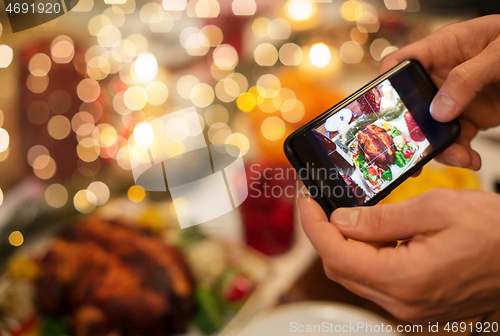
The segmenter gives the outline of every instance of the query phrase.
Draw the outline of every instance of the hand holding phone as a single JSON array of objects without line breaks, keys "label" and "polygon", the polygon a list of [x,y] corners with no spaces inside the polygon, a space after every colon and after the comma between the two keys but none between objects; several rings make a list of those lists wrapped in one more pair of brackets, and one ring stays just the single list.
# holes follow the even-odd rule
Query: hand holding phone
[{"label": "hand holding phone", "polygon": [[385,72],[406,59],[416,59],[427,69],[432,80],[440,88],[433,101],[430,108],[433,118],[441,122],[445,122],[458,118],[462,129],[461,135],[457,141],[436,157],[437,160],[449,165],[479,170],[481,166],[481,159],[478,153],[470,147],[470,143],[479,130],[484,130],[500,125],[500,68],[498,64],[500,49],[500,15],[490,15],[463,22],[451,24],[441,29],[421,40],[404,47],[384,58],[381,63],[380,68],[381,72]]},{"label": "hand holding phone", "polygon": [[304,126],[289,136],[285,142],[285,153],[314,198],[318,201],[328,215],[338,207],[349,207],[375,204],[390,193],[397,186],[457,139],[460,133],[460,128],[457,120],[442,124],[433,119],[429,112],[429,106],[437,91],[436,87],[421,65],[414,60],[406,60],[390,70]]},{"label": "hand holding phone", "polygon": [[[500,284],[496,280],[500,272],[498,258],[500,247],[500,223],[496,209],[500,208],[500,197],[492,193],[469,190],[457,190],[440,188],[403,202],[371,207],[342,208],[335,211],[331,217],[327,217],[319,205],[307,197],[299,197],[298,204],[303,228],[321,257],[327,276],[352,291],[376,303],[398,318],[416,323],[439,322],[445,326],[447,322],[480,315],[500,308]],[[500,121],[500,72],[497,66],[500,34],[499,15],[483,17],[443,28],[424,39],[401,49],[383,60],[382,68],[385,72],[406,58],[417,58],[430,72],[431,78],[441,87],[440,91],[461,102],[454,115],[442,119],[433,112],[433,117],[442,122],[447,122],[459,115],[462,131],[459,139],[438,156],[445,163],[448,156],[455,156],[462,167],[480,169],[479,155],[471,149],[469,143],[478,130],[499,125]],[[361,241],[376,241],[389,242],[399,239],[410,239],[406,244],[396,249],[390,248],[377,249],[369,244],[361,244],[348,241],[346,237]],[[455,83],[461,88],[456,91],[444,82],[456,82],[457,76],[464,68],[471,75],[468,80]],[[478,86],[483,88],[463,95],[464,91]],[[483,80],[487,77],[493,80],[489,83]],[[485,324],[480,322],[479,327],[483,330]],[[493,323],[487,322],[489,330]]]}]

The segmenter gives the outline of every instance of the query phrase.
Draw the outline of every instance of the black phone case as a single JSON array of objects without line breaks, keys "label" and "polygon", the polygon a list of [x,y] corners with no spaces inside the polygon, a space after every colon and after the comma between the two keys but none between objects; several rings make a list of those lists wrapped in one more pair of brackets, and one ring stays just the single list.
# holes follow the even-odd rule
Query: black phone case
[{"label": "black phone case", "polygon": [[[293,143],[298,137],[302,136],[316,125],[325,120],[333,114],[357,99],[377,83],[379,83],[410,66],[415,66],[422,75],[424,79],[434,91],[433,96],[439,91],[437,87],[423,67],[418,61],[412,59],[404,61],[373,80],[346,98],[303,126],[291,134],[285,139],[284,146],[284,151],[287,158],[293,167],[297,172],[304,168],[304,166],[293,150]],[[403,182],[421,169],[426,164],[454,142],[456,141],[460,134],[460,123],[456,120],[447,123],[453,126],[453,131],[450,137],[441,145],[437,147],[414,166],[404,173],[370,200],[361,206],[368,206],[375,205],[388,195]],[[330,205],[323,197],[313,197],[321,206],[329,218],[329,216],[338,207],[332,208]],[[305,186],[309,189],[313,184],[312,180],[309,178],[301,178]]]}]

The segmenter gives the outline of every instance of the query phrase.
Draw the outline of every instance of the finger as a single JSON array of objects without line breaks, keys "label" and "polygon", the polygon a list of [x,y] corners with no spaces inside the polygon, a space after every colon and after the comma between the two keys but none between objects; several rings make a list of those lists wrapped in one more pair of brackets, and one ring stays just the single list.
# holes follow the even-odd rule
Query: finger
[{"label": "finger", "polygon": [[426,38],[406,46],[388,55],[381,60],[379,71],[379,75],[389,70],[398,64],[407,59],[414,59],[418,61],[427,69],[430,67],[432,60],[432,55],[428,51],[427,44],[428,46],[428,39]]},{"label": "finger", "polygon": [[435,158],[436,160],[447,165],[465,168],[469,168],[473,170],[479,170],[481,166],[481,159],[478,153],[471,148],[470,141],[473,139],[477,132],[477,127],[467,120],[463,118],[459,119],[461,126],[461,134],[458,140]]},{"label": "finger", "polygon": [[[498,56],[500,53],[500,43],[490,43],[482,52],[473,58],[457,66],[451,70],[436,96],[431,103],[430,111],[432,115],[437,121],[444,122],[450,121],[458,117],[486,86],[496,82],[500,81],[500,67],[496,66],[498,62]],[[483,111],[476,111],[480,113]]]},{"label": "finger", "polygon": [[422,173],[422,169],[419,169],[417,172],[412,175],[412,177],[417,177]]},{"label": "finger", "polygon": [[399,203],[378,205],[369,207],[347,208],[341,208],[334,211],[331,217],[331,221],[340,230],[342,234],[355,240],[368,241],[385,241],[404,240],[420,233],[440,231],[449,225],[446,215],[436,204],[440,204],[442,199],[438,202],[437,198],[442,197],[447,197],[442,194],[451,192],[445,190],[426,193],[409,200]]},{"label": "finger", "polygon": [[379,250],[367,244],[356,242],[348,241],[334,225],[330,223],[320,205],[310,197],[300,196],[298,199],[298,206],[300,214],[300,219],[305,233],[316,249],[323,260],[328,261],[328,269],[334,274],[371,287],[376,282],[383,282],[388,280],[385,278],[398,269],[389,269],[389,265],[398,265],[394,262],[387,262],[387,258],[395,258],[394,253],[395,249],[387,248]]},{"label": "finger", "polygon": [[370,287],[346,278],[340,276],[335,273],[333,273],[329,267],[327,262],[324,262],[324,266],[325,272],[329,279],[338,283],[350,291],[358,295],[374,302],[380,305],[395,304],[396,300],[387,294],[374,288]]},{"label": "finger", "polygon": [[297,204],[301,220],[309,222],[315,222],[324,221],[328,222],[328,219],[325,213],[321,207],[310,195],[307,190],[305,191],[301,190],[297,197]]},{"label": "finger", "polygon": [[479,170],[481,167],[481,159],[479,154],[471,148],[469,144],[454,143],[444,151],[437,156],[436,160],[444,164],[451,166],[464,168],[468,168],[475,171]]}]

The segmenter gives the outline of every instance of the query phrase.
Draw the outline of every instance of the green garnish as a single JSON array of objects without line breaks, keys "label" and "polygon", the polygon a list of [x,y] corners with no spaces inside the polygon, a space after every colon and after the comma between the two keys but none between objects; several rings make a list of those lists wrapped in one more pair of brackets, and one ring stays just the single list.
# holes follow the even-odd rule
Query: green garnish
[{"label": "green garnish", "polygon": [[393,128],[391,134],[390,134],[393,138],[399,135],[399,131],[396,126],[393,126]]},{"label": "green garnish", "polygon": [[386,181],[392,181],[392,173],[390,169],[383,171],[382,176],[382,178]]},{"label": "green garnish", "polygon": [[400,151],[397,151],[395,155],[396,155],[396,160],[395,164],[400,168],[402,168],[406,165],[406,161],[403,155]]}]

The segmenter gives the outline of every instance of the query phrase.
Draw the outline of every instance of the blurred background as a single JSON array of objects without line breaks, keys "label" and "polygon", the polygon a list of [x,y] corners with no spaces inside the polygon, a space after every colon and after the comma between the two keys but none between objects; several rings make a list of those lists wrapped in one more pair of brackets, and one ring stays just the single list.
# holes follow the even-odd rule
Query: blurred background
[{"label": "blurred background", "polygon": [[[359,298],[326,279],[314,251],[297,224],[294,198],[282,195],[271,200],[251,196],[239,208],[215,220],[190,229],[180,230],[169,193],[147,192],[134,185],[128,140],[138,126],[163,115],[195,105],[208,144],[233,144],[240,148],[246,167],[258,162],[257,170],[290,168],[282,151],[285,136],[376,77],[381,58],[447,24],[500,11],[499,1],[431,0],[297,0],[277,1],[255,0],[174,0],[153,1],[133,0],[80,0],[71,12],[39,26],[13,34],[3,7],[0,16],[0,253],[2,275],[0,289],[0,334],[13,335],[107,335],[111,332],[125,335],[210,334],[220,332],[235,336],[254,314],[268,307],[291,302],[317,300],[346,303],[370,310],[399,324],[378,306]],[[479,173],[430,164],[419,178],[407,181],[383,202],[398,202],[439,186],[500,191],[500,131],[494,129],[479,135],[473,145],[483,157],[483,167]],[[277,181],[262,174],[264,185],[301,186],[289,178]],[[182,154],[183,147],[166,148],[169,155]],[[158,279],[153,285],[144,279]]]}]

